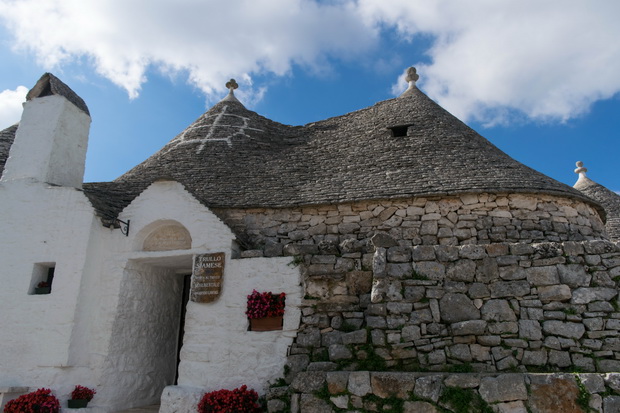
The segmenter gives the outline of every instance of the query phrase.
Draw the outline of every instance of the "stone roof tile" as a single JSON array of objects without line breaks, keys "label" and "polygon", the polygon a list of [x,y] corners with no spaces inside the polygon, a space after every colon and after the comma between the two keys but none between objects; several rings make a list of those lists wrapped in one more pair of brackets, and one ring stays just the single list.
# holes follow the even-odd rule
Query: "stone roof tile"
[{"label": "stone roof tile", "polygon": [[15,124],[1,131],[0,132],[0,177],[2,176],[6,162],[8,158],[10,149],[14,141],[16,132],[17,130],[18,124]]}]

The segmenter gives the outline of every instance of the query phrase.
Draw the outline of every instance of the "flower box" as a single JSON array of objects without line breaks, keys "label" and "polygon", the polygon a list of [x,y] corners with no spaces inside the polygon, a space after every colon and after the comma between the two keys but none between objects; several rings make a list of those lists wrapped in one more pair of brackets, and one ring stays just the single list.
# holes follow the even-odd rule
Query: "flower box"
[{"label": "flower box", "polygon": [[282,330],[283,324],[283,316],[276,316],[274,317],[268,317],[262,318],[250,319],[250,331],[269,331]]},{"label": "flower box", "polygon": [[76,409],[79,408],[86,408],[89,402],[89,400],[85,399],[69,399],[68,402],[68,408]]},{"label": "flower box", "polygon": [[282,292],[278,294],[274,294],[270,292],[264,292],[260,293],[254,289],[252,294],[247,296],[247,307],[246,314],[250,322],[249,331],[267,331],[282,330],[285,305],[286,294]]},{"label": "flower box", "polygon": [[71,394],[72,398],[68,400],[68,408],[76,409],[81,408],[86,408],[88,404],[92,399],[96,393],[96,390],[80,385],[76,385],[74,389]]}]

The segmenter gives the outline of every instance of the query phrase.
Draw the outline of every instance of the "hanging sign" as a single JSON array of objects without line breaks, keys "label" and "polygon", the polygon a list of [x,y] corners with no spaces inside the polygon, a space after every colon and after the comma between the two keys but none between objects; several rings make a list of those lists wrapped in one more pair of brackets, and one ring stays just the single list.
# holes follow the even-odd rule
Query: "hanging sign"
[{"label": "hanging sign", "polygon": [[220,296],[223,280],[223,276],[225,260],[225,252],[196,255],[194,261],[191,288],[191,300],[200,303],[206,303],[215,301]]}]

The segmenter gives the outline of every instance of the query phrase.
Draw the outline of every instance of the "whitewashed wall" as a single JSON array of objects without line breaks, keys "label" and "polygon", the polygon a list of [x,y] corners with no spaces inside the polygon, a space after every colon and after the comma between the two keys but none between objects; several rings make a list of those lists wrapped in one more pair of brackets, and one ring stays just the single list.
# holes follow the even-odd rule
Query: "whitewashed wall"
[{"label": "whitewashed wall", "polygon": [[[287,350],[296,332],[300,314],[298,308],[301,298],[299,269],[289,265],[290,258],[231,260],[231,251],[234,235],[208,208],[198,202],[178,182],[162,181],[153,184],[131,203],[123,212],[120,219],[131,220],[130,237],[115,238],[105,249],[109,252],[103,263],[109,274],[117,274],[107,285],[113,297],[107,307],[116,309],[116,314],[108,318],[113,324],[108,327],[112,333],[103,372],[102,382],[107,383],[106,389],[113,389],[112,384],[118,377],[118,370],[126,368],[128,363],[127,350],[121,351],[127,336],[114,332],[131,330],[133,325],[149,325],[149,312],[137,304],[131,317],[127,316],[131,303],[140,303],[149,291],[165,288],[165,270],[172,279],[191,269],[193,255],[211,252],[225,252],[226,258],[222,295],[216,302],[207,304],[188,302],[184,340],[179,371],[179,388],[210,390],[222,388],[234,388],[246,384],[263,393],[269,381],[280,376],[286,361]],[[248,323],[245,315],[246,297],[253,289],[287,293],[287,308],[283,332],[247,332]],[[144,240],[155,230],[175,222],[188,230],[192,239],[191,249],[167,251],[141,251]],[[154,389],[153,377],[158,376],[163,367],[154,363],[153,370],[128,380],[122,379],[122,387],[103,396],[111,403],[117,403],[118,393],[134,395],[129,404],[138,405],[159,401],[150,398],[149,389]],[[141,346],[143,360],[161,358],[154,347],[150,350]],[[142,338],[137,332],[130,335],[146,341],[149,337],[161,340],[147,331]],[[138,276],[144,279],[140,283],[129,280]],[[144,400],[135,396],[145,394]]]},{"label": "whitewashed wall", "polygon": [[[73,334],[78,297],[82,284],[92,227],[96,220],[89,202],[82,192],[73,188],[55,187],[28,180],[0,183],[0,230],[0,304],[1,308],[0,327],[0,385],[43,386],[54,388],[59,397],[65,397],[77,380],[87,380],[86,376],[79,377],[80,367],[72,362],[69,352],[71,339]],[[33,269],[37,263],[55,263],[56,270],[51,295],[32,295]]]},{"label": "whitewashed wall", "polygon": [[9,157],[6,163],[2,180],[29,179],[65,186],[81,188],[85,165],[85,158],[88,140],[88,133],[91,120],[89,115],[85,113],[62,96],[51,95],[27,101],[24,106],[24,110]]},{"label": "whitewashed wall", "polygon": [[[232,388],[245,384],[262,392],[268,381],[280,375],[299,320],[298,306],[301,298],[299,271],[285,258],[231,260],[232,231],[177,182],[155,182],[122,212],[120,219],[131,219],[130,235],[126,237],[117,229],[103,228],[83,192],[73,188],[53,187],[30,180],[0,182],[0,227],[4,233],[0,240],[0,302],[2,313],[0,320],[0,386],[51,387],[64,405],[74,385],[79,384],[95,387],[98,392],[90,405],[97,412],[106,412],[158,402],[164,386],[173,384],[182,274],[191,271],[192,255],[220,251],[226,253],[223,290],[219,300],[210,304],[189,303],[185,329],[185,342],[181,355],[179,386],[168,388],[206,391],[225,387]],[[246,297],[253,289],[288,293],[284,332],[248,332],[245,314]],[[191,249],[166,251],[141,251],[143,240],[158,227],[171,223],[185,226],[192,238]],[[50,295],[29,295],[34,263],[56,263],[56,274]]]}]

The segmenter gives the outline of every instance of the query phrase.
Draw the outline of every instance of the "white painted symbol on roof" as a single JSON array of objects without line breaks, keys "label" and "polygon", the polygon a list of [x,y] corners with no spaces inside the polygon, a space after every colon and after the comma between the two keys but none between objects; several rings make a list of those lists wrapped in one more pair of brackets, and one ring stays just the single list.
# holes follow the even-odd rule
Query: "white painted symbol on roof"
[{"label": "white painted symbol on roof", "polygon": [[[176,142],[170,149],[179,145],[184,145],[198,143],[200,144],[196,152],[200,154],[208,142],[223,141],[227,143],[229,147],[232,147],[232,138],[236,136],[244,136],[251,137],[245,133],[249,130],[263,132],[262,129],[253,128],[249,126],[250,118],[228,113],[227,114],[228,105],[224,105],[219,113],[212,115],[203,115],[203,119],[207,120],[211,118],[215,118],[211,124],[198,125],[187,129],[175,138]],[[189,133],[202,129],[208,129],[207,134],[202,138],[185,139]],[[224,128],[234,129],[234,132],[222,137],[214,137],[218,131]],[[233,125],[225,122],[230,119],[241,119],[243,125]]]}]

